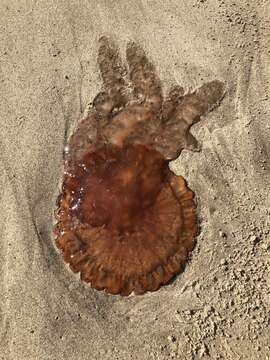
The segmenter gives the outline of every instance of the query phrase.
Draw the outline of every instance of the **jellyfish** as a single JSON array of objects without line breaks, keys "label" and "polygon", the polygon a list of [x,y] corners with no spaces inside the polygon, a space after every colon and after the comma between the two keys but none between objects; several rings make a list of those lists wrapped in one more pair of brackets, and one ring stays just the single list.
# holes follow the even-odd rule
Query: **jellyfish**
[{"label": "jellyfish", "polygon": [[57,200],[55,213],[56,223],[54,227],[56,245],[61,252],[64,260],[74,273],[79,273],[81,280],[88,283],[95,289],[124,296],[158,290],[161,285],[166,284],[184,269],[189,253],[193,250],[195,238],[198,233],[198,225],[196,220],[194,194],[188,187],[183,177],[175,175],[169,168],[169,163],[180,155],[183,149],[198,151],[200,147],[197,140],[190,132],[191,126],[221,102],[225,91],[224,83],[218,80],[208,82],[191,92],[186,93],[180,85],[173,86],[165,97],[163,94],[161,82],[152,63],[148,59],[142,47],[134,42],[128,42],[126,50],[126,64],[121,60],[118,47],[112,40],[106,37],[101,37],[97,59],[102,79],[102,89],[93,100],[89,109],[71,136],[65,149],[64,162],[64,172],[61,192]]}]

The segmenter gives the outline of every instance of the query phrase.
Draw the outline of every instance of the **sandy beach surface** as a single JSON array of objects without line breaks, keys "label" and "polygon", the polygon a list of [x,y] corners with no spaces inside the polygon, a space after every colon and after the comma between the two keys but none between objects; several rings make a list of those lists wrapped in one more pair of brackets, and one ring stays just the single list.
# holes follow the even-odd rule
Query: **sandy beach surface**
[{"label": "sandy beach surface", "polygon": [[[1,0],[0,7],[0,180],[1,217],[0,222],[0,360],[96,360],[230,359],[237,360],[270,359],[270,265],[269,200],[270,170],[270,106],[269,91],[270,69],[270,1],[227,0],[134,0],[67,0]],[[99,292],[82,283],[67,268],[55,247],[52,232],[52,215],[63,168],[63,147],[87,104],[100,91],[101,81],[96,60],[99,36],[106,34],[117,41],[123,53],[127,42],[132,39],[141,44],[155,65],[162,80],[165,93],[170,85],[177,83],[189,90],[215,78],[226,82],[227,92],[222,104],[192,129],[202,146],[202,151],[197,153],[184,151],[172,166],[175,173],[183,175],[196,195],[201,230],[196,247],[184,271],[175,281],[156,292],[124,298]]]}]

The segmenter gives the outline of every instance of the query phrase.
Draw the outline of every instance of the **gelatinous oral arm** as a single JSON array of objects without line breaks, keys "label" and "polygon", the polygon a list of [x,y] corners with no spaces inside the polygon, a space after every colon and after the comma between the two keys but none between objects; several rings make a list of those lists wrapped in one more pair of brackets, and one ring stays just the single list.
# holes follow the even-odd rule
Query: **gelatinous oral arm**
[{"label": "gelatinous oral arm", "polygon": [[154,66],[147,58],[144,51],[140,46],[133,42],[129,42],[127,46],[126,53],[126,58],[129,65],[130,73],[130,79],[134,86],[134,91],[137,96],[141,96],[144,101],[144,105],[145,105],[150,109],[157,112],[160,108],[162,103],[162,92],[160,80],[156,73]]},{"label": "gelatinous oral arm", "polygon": [[[221,101],[225,93],[225,85],[220,81],[214,80],[203,85],[191,93],[189,93],[184,96],[178,96],[178,98],[174,92],[174,97],[166,101],[165,113],[164,115],[162,129],[155,140],[155,148],[160,151],[164,155],[166,159],[174,159],[179,156],[182,150],[186,148],[194,151],[199,150],[198,142],[190,132],[189,133],[191,126],[199,121],[201,116],[207,113]],[[182,92],[181,87],[179,91]]]},{"label": "gelatinous oral arm", "polygon": [[104,91],[100,92],[96,97],[93,102],[94,107],[99,111],[107,113],[111,112],[114,107],[123,106],[127,100],[125,95],[127,87],[126,80],[125,82],[126,69],[122,62],[117,46],[109,39],[104,36],[99,39],[100,44],[97,61],[99,66],[103,82]]},{"label": "gelatinous oral arm", "polygon": [[162,92],[160,80],[156,74],[154,66],[147,58],[142,48],[133,42],[129,42],[126,51],[126,57],[129,67],[129,73],[131,85],[134,91],[134,98],[135,102],[130,104],[127,108],[114,116],[103,131],[103,135],[109,143],[121,146],[125,143],[135,141],[143,143],[147,142],[148,134],[152,133],[152,128],[156,128],[159,124],[158,116],[162,105]]}]

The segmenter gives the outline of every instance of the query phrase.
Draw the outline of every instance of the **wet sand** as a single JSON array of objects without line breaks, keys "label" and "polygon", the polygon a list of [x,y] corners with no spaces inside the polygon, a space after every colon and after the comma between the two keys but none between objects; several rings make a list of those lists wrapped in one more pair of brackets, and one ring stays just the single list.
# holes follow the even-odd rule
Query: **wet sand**
[{"label": "wet sand", "polygon": [[[267,359],[270,351],[269,344],[270,273],[269,194],[270,177],[269,66],[269,2],[231,1],[206,0],[178,1],[111,1],[2,1],[0,5],[1,47],[0,55],[1,103],[0,163],[1,195],[0,306],[0,360],[143,359]],[[115,38],[124,53],[127,41],[132,39],[141,44],[155,65],[164,85],[164,92],[173,84],[178,83],[188,90],[214,79],[226,81],[227,93],[221,105],[193,128],[193,132],[202,145],[202,151],[198,153],[184,151],[171,167],[175,172],[184,176],[196,197],[201,228],[196,247],[185,270],[174,282],[154,293],[124,298],[99,292],[82,283],[66,267],[55,247],[52,234],[52,214],[63,168],[62,153],[67,139],[88,103],[100,91],[101,81],[96,61],[99,37],[104,34]]]}]

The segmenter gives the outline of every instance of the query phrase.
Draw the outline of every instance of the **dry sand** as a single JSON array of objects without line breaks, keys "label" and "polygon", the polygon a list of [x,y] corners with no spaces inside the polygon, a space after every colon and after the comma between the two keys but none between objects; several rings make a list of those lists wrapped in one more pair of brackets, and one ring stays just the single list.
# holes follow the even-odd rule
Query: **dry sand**
[{"label": "dry sand", "polygon": [[[0,360],[74,360],[111,359],[115,360],[182,359],[270,359],[269,317],[270,301],[269,167],[270,149],[269,90],[270,68],[270,1],[224,0],[134,0],[57,0],[1,0],[0,9],[1,122],[0,145],[1,208],[0,279],[1,306],[0,325]],[[128,40],[133,39],[139,42],[156,65],[166,90],[169,85],[176,82],[189,89],[216,78],[226,81],[228,93],[220,106],[192,130],[204,146],[200,153],[184,152],[173,165],[175,172],[184,176],[196,194],[201,227],[196,248],[185,271],[171,284],[154,293],[123,298],[98,292],[79,282],[66,268],[52,241],[52,211],[62,170],[62,152],[66,139],[87,103],[98,92],[101,84],[96,62],[98,39],[104,33],[117,40],[123,51]]]}]

